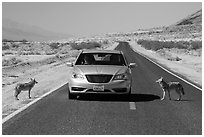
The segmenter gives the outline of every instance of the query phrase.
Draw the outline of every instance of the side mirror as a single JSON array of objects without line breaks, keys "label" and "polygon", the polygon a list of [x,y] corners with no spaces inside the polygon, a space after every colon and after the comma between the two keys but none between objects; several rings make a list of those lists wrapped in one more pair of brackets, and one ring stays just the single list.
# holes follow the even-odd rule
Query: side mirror
[{"label": "side mirror", "polygon": [[73,67],[73,63],[72,62],[68,62],[65,64],[69,67]]},{"label": "side mirror", "polygon": [[136,63],[130,63],[128,67],[131,68],[135,68],[136,67]]}]

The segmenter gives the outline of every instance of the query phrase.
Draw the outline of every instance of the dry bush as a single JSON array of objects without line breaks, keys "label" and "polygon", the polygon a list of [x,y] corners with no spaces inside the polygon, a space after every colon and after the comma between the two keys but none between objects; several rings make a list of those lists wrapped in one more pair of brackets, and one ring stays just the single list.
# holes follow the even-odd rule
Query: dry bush
[{"label": "dry bush", "polygon": [[59,43],[52,43],[48,45],[52,48],[50,49],[58,49],[59,47]]},{"label": "dry bush", "polygon": [[5,44],[2,45],[2,50],[9,50],[10,48],[10,46]]},{"label": "dry bush", "polygon": [[89,49],[100,48],[101,46],[101,44],[97,42],[83,42],[78,44],[76,43],[70,43],[70,45],[72,48],[72,49],[76,50]]},{"label": "dry bush", "polygon": [[13,57],[9,59],[3,59],[2,62],[2,66],[9,66],[18,64],[22,62],[22,60],[15,58],[17,57]]},{"label": "dry bush", "polygon": [[202,48],[202,42],[198,41],[189,42],[187,41],[176,41],[178,42],[172,41],[163,41],[147,40],[143,40],[141,39],[136,42],[145,48],[145,49],[150,50],[158,51],[159,50],[165,48],[172,49],[170,48],[185,49],[194,50]]}]

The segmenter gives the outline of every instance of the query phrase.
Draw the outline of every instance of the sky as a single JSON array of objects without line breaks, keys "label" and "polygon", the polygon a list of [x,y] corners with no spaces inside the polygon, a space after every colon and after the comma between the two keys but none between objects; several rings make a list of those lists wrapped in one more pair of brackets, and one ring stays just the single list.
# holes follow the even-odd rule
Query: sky
[{"label": "sky", "polygon": [[120,32],[130,32],[135,31],[139,29],[146,29],[155,27],[166,26],[174,24],[180,20],[202,8],[202,2],[143,2],[145,3],[139,2],[75,2],[77,3],[69,2],[2,2],[2,19],[6,18],[15,21],[33,26],[37,26],[50,31],[80,36],[109,33]]}]

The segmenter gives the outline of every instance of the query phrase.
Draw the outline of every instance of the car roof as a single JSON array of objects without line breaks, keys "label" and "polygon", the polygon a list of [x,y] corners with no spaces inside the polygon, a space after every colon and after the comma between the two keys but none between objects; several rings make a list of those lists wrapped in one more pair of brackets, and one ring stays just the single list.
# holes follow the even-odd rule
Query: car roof
[{"label": "car roof", "polygon": [[117,50],[83,50],[82,53],[114,53],[121,54],[121,51]]}]

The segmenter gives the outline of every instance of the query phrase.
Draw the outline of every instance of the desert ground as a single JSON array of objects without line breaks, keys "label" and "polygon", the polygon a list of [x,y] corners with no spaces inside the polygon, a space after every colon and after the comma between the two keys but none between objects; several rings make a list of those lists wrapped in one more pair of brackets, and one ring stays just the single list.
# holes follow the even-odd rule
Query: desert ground
[{"label": "desert ground", "polygon": [[[44,94],[65,84],[68,82],[69,70],[71,69],[65,64],[68,62],[73,62],[79,53],[81,51],[75,50],[71,50],[66,54],[58,55],[6,55],[2,56],[2,60],[12,58],[14,57],[22,61],[19,64],[7,66],[2,67],[2,114],[3,118],[32,101],[38,98]],[[135,39],[132,39],[128,41],[131,47],[136,51],[148,57],[175,72],[178,73],[194,83],[201,87],[202,85],[202,56],[201,51],[195,51],[187,52],[183,50],[175,49],[163,49],[157,52],[145,49],[139,45],[137,43]],[[28,99],[28,92],[22,92],[19,96],[20,101],[15,100],[14,95],[14,88],[17,83],[28,82],[30,81],[30,78],[34,78],[39,82],[34,87],[31,92],[31,99]],[[119,43],[115,41],[110,44],[101,46],[103,50],[104,49],[113,50]],[[179,56],[182,60],[178,61],[174,61],[167,59],[170,57],[176,57]]]}]

